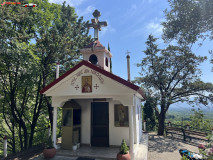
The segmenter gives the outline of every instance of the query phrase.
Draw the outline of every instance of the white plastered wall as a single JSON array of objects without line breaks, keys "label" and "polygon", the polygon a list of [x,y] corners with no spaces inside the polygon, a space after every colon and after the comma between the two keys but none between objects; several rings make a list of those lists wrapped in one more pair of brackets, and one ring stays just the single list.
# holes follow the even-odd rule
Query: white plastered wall
[{"label": "white plastered wall", "polygon": [[[114,104],[120,104],[120,102],[119,101],[115,101],[111,99],[105,102],[109,102],[109,145],[112,146],[120,146],[122,139],[125,139],[127,144],[128,146],[129,144],[129,127],[115,127],[114,124]],[[81,129],[81,143],[84,144],[91,144],[90,139],[91,141],[91,102],[93,102],[92,99],[78,99],[80,100],[75,100],[81,107]]]},{"label": "white plastered wall", "polygon": [[[110,72],[110,56],[107,54],[106,53],[103,49],[102,51],[96,52],[87,53],[83,53],[83,59],[87,61],[89,61],[89,59],[92,54],[96,55],[98,60],[98,65],[102,66],[106,71]],[[108,67],[106,66],[105,61],[106,58],[108,58]]]},{"label": "white plastered wall", "polygon": [[75,100],[81,107],[81,143],[84,144],[90,144],[91,130],[91,104],[92,100],[90,99],[86,99],[82,100]]}]

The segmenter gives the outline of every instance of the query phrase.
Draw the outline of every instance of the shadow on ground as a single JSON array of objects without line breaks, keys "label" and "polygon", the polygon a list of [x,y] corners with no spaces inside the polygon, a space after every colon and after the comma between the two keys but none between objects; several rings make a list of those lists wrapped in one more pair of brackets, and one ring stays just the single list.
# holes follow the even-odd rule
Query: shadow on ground
[{"label": "shadow on ground", "polygon": [[182,137],[175,137],[169,136],[167,137],[154,135],[153,136],[149,138],[149,149],[148,147],[149,152],[160,152],[158,153],[167,152],[174,152],[174,151],[179,149],[180,148],[184,148],[183,144],[187,144],[195,146],[198,146],[198,144],[203,143],[203,142],[195,140],[189,141],[183,141]]}]

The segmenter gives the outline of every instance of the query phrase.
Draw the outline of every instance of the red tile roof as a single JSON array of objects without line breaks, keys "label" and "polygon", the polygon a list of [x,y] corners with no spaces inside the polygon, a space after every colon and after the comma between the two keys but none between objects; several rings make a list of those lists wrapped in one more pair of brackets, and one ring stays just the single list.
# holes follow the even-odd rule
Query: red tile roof
[{"label": "red tile roof", "polygon": [[90,48],[101,47],[105,47],[99,42],[101,41],[97,40],[91,43],[85,47],[83,48]]},{"label": "red tile roof", "polygon": [[95,70],[100,73],[118,82],[136,91],[145,99],[146,99],[146,97],[144,93],[141,88],[128,81],[125,80],[101,68],[96,66],[96,65],[90,63],[90,62],[84,60],[82,61],[65,73],[57,79],[55,80],[40,91],[40,94],[42,94],[59,82],[69,75],[70,74],[79,68],[84,65],[94,70]]}]

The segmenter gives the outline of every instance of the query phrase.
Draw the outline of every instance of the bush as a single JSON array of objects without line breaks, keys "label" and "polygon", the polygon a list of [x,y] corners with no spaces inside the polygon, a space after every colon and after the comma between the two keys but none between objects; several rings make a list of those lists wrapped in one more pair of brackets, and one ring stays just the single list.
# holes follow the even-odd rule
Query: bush
[{"label": "bush", "polygon": [[129,150],[128,146],[126,144],[125,140],[123,138],[122,143],[120,149],[120,154],[127,154]]}]

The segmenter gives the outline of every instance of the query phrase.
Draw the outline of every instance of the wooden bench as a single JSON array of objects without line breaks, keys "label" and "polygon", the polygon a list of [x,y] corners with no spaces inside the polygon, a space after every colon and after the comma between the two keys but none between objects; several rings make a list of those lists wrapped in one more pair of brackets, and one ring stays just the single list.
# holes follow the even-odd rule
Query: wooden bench
[{"label": "wooden bench", "polygon": [[184,129],[182,128],[167,126],[165,128],[166,133],[166,137],[169,133],[170,134],[173,136],[173,134],[180,135],[184,137]]},{"label": "wooden bench", "polygon": [[184,140],[185,142],[186,138],[189,138],[191,141],[192,138],[195,139],[207,141],[210,141],[206,138],[208,135],[208,133],[200,131],[190,130],[185,129],[184,132]]},{"label": "wooden bench", "polygon": [[183,136],[183,139],[185,142],[188,137],[191,141],[192,138],[195,139],[207,141],[210,141],[207,139],[208,133],[206,132],[198,131],[185,129],[177,127],[165,126],[166,136],[169,134],[171,134],[173,137],[173,134],[179,135]]}]

